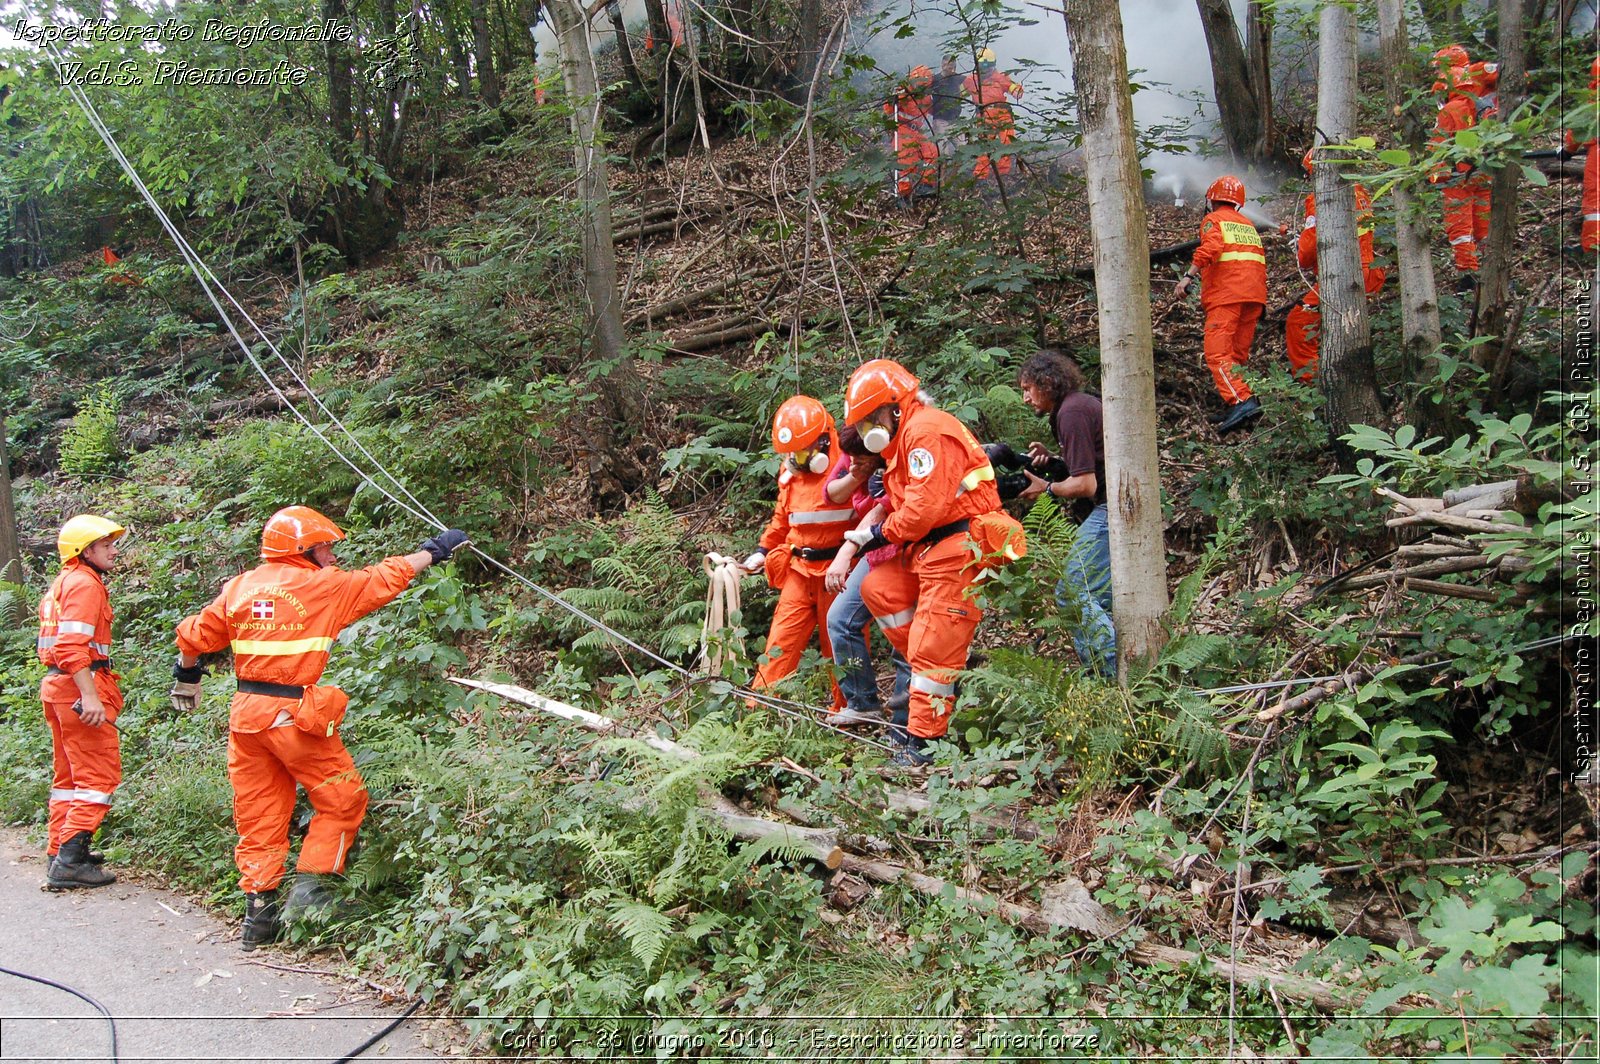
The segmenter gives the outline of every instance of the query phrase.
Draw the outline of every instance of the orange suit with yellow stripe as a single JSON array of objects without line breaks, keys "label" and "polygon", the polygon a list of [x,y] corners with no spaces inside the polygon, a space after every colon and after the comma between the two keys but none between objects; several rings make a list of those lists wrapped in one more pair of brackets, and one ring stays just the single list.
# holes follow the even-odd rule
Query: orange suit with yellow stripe
[{"label": "orange suit with yellow stripe", "polygon": [[1202,306],[1206,317],[1203,345],[1204,358],[1221,398],[1230,405],[1244,402],[1253,395],[1236,368],[1247,363],[1256,327],[1267,299],[1265,254],[1258,231],[1236,207],[1222,203],[1203,218],[1200,230],[1201,241],[1191,260],[1200,277]]},{"label": "orange suit with yellow stripe", "polygon": [[[303,699],[287,694],[241,693],[235,693],[230,713],[228,767],[239,839],[235,855],[245,893],[271,891],[283,878],[289,850],[288,833],[297,783],[305,788],[314,812],[296,868],[305,873],[341,873],[368,803],[365,785],[335,728],[310,733],[296,725],[295,717]],[[230,580],[209,607],[178,624],[177,645],[182,652],[196,656],[232,647],[235,674],[241,683],[281,685],[288,689],[310,687],[321,678],[332,644],[343,627],[393,600],[411,584],[417,572],[403,556],[353,571],[318,566],[306,556],[297,556],[265,563]]]}]

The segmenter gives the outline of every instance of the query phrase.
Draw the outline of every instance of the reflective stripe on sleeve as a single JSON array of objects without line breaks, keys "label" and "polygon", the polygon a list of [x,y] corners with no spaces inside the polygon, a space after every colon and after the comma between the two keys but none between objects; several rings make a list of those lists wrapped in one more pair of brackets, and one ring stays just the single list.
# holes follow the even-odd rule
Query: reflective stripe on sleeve
[{"label": "reflective stripe on sleeve", "polygon": [[962,478],[957,492],[957,496],[976,488],[985,481],[994,481],[995,475],[992,464],[986,464],[973,470]]},{"label": "reflective stripe on sleeve", "polygon": [[335,641],[332,637],[310,637],[296,640],[251,640],[237,639],[232,641],[231,646],[234,653],[268,656],[286,656],[314,652],[328,652]]},{"label": "reflective stripe on sleeve", "polygon": [[63,620],[58,623],[58,631],[62,634],[78,634],[92,636],[96,633],[95,625],[86,622]]},{"label": "reflective stripe on sleeve", "polygon": [[791,525],[838,523],[848,521],[855,516],[854,508],[844,508],[791,513],[789,519]]},{"label": "reflective stripe on sleeve", "polygon": [[110,645],[93,642],[92,641],[87,645],[92,649],[109,658],[110,654]]},{"label": "reflective stripe on sleeve", "polygon": [[889,615],[874,618],[880,627],[885,630],[906,626],[913,622],[916,608],[911,607]]},{"label": "reflective stripe on sleeve", "polygon": [[55,646],[58,641],[58,636],[40,636],[37,641],[39,650],[45,650]]},{"label": "reflective stripe on sleeve", "polygon": [[909,686],[910,691],[920,691],[935,697],[953,697],[955,693],[955,685],[951,683],[942,683],[922,674],[913,673]]}]

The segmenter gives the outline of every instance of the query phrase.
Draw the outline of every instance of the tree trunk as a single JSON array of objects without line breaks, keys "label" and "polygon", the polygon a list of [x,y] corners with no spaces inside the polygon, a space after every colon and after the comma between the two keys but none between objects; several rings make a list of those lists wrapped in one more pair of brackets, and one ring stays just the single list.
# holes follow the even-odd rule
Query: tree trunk
[{"label": "tree trunk", "polygon": [[22,561],[19,548],[15,509],[12,495],[7,452],[7,432],[5,414],[0,410],[0,581],[23,582]]},{"label": "tree trunk", "polygon": [[[1357,238],[1353,185],[1341,177],[1339,168],[1324,160],[1315,169],[1319,290],[1322,322],[1319,379],[1326,403],[1326,416],[1332,445],[1343,466],[1354,458],[1339,439],[1355,424],[1379,425],[1382,418]],[[1355,134],[1356,74],[1356,27],[1353,13],[1340,2],[1323,6],[1320,19],[1317,126],[1326,143],[1347,144]]]},{"label": "tree trunk", "polygon": [[1156,432],[1157,424],[1149,281],[1149,242],[1140,165],[1137,152],[1121,18],[1115,0],[1065,0],[1065,11],[1084,146],[1099,315],[1114,618],[1120,677],[1125,680],[1131,667],[1152,662],[1164,643],[1162,620],[1168,604]]},{"label": "tree trunk", "polygon": [[607,3],[606,10],[612,26],[623,71],[634,90],[642,95],[646,92],[629,40],[620,2]]},{"label": "tree trunk", "polygon": [[470,0],[470,12],[473,40],[473,59],[477,72],[481,97],[489,106],[497,108],[501,105],[502,97],[492,52],[492,42],[487,19],[486,0]]},{"label": "tree trunk", "polygon": [[441,13],[441,22],[451,59],[451,63],[457,83],[457,94],[463,99],[470,99],[471,69],[467,52],[459,31],[449,13]]},{"label": "tree trunk", "polygon": [[793,82],[800,85],[810,85],[814,75],[822,41],[822,0],[799,0],[795,45],[795,67],[793,75]]},{"label": "tree trunk", "polygon": [[[1442,338],[1434,270],[1431,257],[1432,227],[1422,204],[1410,183],[1400,182],[1392,190],[1395,220],[1397,269],[1402,313],[1402,346],[1401,379],[1407,383],[1421,380],[1425,363],[1437,357]],[[1421,78],[1411,53],[1403,0],[1377,0],[1382,65],[1393,136],[1417,157],[1423,153],[1425,140],[1424,126],[1414,110],[1407,112],[1406,105],[1412,86]],[[1440,418],[1448,419],[1448,411],[1433,404],[1416,402],[1413,392],[1412,418],[1436,430],[1443,429]]]},{"label": "tree trunk", "polygon": [[[1482,252],[1479,286],[1479,311],[1476,334],[1493,338],[1473,350],[1474,363],[1491,372],[1491,395],[1502,395],[1505,375],[1515,347],[1507,334],[1511,317],[1510,268],[1514,257],[1521,169],[1516,159],[1508,159],[1492,177],[1489,231]],[[1522,0],[1499,0],[1500,65],[1498,111],[1491,121],[1508,119],[1524,99],[1526,87]]]},{"label": "tree trunk", "polygon": [[[351,159],[350,152],[354,139],[354,128],[352,116],[352,73],[348,49],[336,34],[329,34],[325,45],[328,85],[328,112],[333,141],[330,153],[335,162],[341,165],[349,165]],[[322,15],[325,22],[350,23],[345,0],[322,0]]]},{"label": "tree trunk", "polygon": [[1228,0],[1197,0],[1212,67],[1215,96],[1226,142],[1237,159],[1252,162],[1265,159],[1270,149],[1267,127],[1270,123],[1270,85],[1256,85],[1252,79],[1252,64],[1246,53]]},{"label": "tree trunk", "polygon": [[609,179],[604,146],[600,138],[601,101],[585,13],[577,0],[546,0],[546,9],[552,18],[566,91],[571,110],[570,127],[572,133],[578,197],[584,208],[582,243],[585,287],[590,309],[590,335],[593,345],[593,360],[610,365],[612,370],[598,380],[613,420],[622,425],[636,424],[637,396],[625,363],[626,355],[609,198]]},{"label": "tree trunk", "polygon": [[1279,140],[1276,128],[1273,107],[1270,55],[1271,38],[1275,24],[1275,11],[1272,5],[1252,0],[1247,7],[1245,37],[1249,78],[1257,93],[1258,113],[1263,142],[1263,153],[1268,156],[1276,152]]}]

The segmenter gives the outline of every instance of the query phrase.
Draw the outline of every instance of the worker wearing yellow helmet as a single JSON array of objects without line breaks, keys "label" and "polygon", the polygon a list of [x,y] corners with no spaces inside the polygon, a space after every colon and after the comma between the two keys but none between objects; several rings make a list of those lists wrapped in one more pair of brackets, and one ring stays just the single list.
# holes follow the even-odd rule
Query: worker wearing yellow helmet
[{"label": "worker wearing yellow helmet", "polygon": [[[1016,136],[1013,114],[1009,100],[1021,100],[1024,88],[997,68],[997,57],[991,48],[983,48],[976,55],[977,70],[964,79],[963,88],[983,124],[983,137],[1003,146],[1011,144]],[[1010,175],[1014,159],[1008,153],[993,157],[986,154],[979,157],[974,166],[974,176],[981,181],[1000,175]]]},{"label": "worker wearing yellow helmet", "polygon": [[115,876],[102,867],[102,858],[88,846],[106,816],[121,778],[119,737],[114,722],[124,703],[110,659],[112,612],[103,577],[116,567],[120,540],[127,531],[113,520],[86,513],[69,519],[60,529],[57,542],[62,569],[39,604],[38,656],[47,669],[39,690],[44,714],[51,732],[54,766],[48,809],[47,851],[50,857],[45,887],[52,890],[100,887],[115,882]]}]

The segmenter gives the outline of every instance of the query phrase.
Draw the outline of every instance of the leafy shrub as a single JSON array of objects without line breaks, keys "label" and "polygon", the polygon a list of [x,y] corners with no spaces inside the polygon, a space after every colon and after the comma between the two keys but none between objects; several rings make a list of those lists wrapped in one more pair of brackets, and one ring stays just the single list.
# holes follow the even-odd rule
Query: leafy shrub
[{"label": "leafy shrub", "polygon": [[59,462],[62,472],[77,478],[101,476],[115,472],[124,457],[117,435],[117,420],[121,402],[108,383],[102,383],[81,399],[78,411],[65,433],[61,444]]}]

